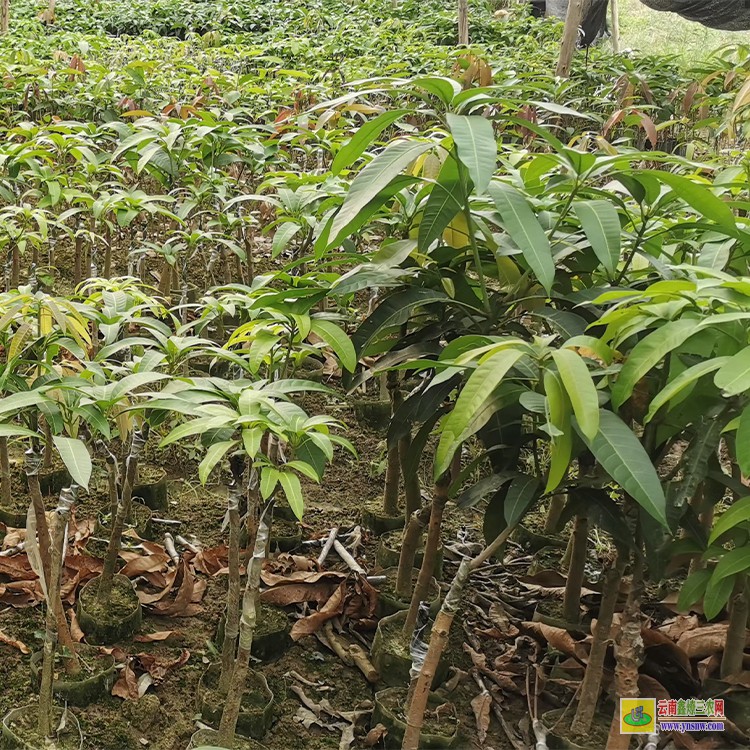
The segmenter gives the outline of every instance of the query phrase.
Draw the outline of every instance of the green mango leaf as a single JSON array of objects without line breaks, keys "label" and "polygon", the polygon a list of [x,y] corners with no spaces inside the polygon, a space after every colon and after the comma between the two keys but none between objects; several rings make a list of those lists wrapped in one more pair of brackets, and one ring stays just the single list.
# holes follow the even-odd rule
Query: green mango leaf
[{"label": "green mango leaf", "polygon": [[715,385],[723,391],[728,396],[736,395],[750,389],[750,347],[747,347],[733,356],[719,369],[714,378]]},{"label": "green mango leaf", "polygon": [[229,440],[213,443],[208,449],[205,456],[199,465],[198,470],[199,479],[201,484],[205,485],[208,478],[214,468],[226,454],[230,450],[238,444],[238,440]]},{"label": "green mango leaf", "polygon": [[41,401],[48,401],[49,399],[41,393],[35,390],[33,391],[24,391],[12,394],[4,398],[0,399],[0,415],[14,414],[22,410],[31,406],[38,406]]},{"label": "green mango leaf", "polygon": [[589,449],[610,477],[615,481],[644,508],[646,512],[661,524],[667,527],[666,508],[666,499],[657,473],[648,455],[639,440],[628,426],[613,412],[601,409],[600,414],[600,423],[599,432],[593,440],[589,440],[574,419],[574,425]]},{"label": "green mango leaf", "polygon": [[[544,374],[544,385],[548,410],[548,420],[561,434],[551,437],[550,446],[550,465],[545,492],[549,493],[557,487],[565,476],[571,459],[573,443],[571,425],[571,405],[558,374],[551,370],[546,370]],[[598,416],[598,403],[596,410]]]},{"label": "green mango leaf", "polygon": [[303,227],[295,222],[289,221],[283,223],[275,230],[272,242],[272,250],[271,257],[275,258],[284,251],[290,242],[294,237]]},{"label": "green mango leaf", "polygon": [[707,185],[692,180],[684,176],[670,172],[653,170],[644,170],[643,174],[651,175],[664,184],[668,185],[680,198],[706,218],[728,229],[736,229],[736,220],[729,205],[714,194]]},{"label": "green mango leaf", "polygon": [[750,520],[750,496],[746,496],[736,501],[714,521],[713,528],[709,536],[708,543],[710,545],[717,541],[723,534],[744,522]]},{"label": "green mango leaf", "polygon": [[304,508],[304,504],[302,495],[301,484],[298,476],[291,472],[283,471],[279,473],[279,479],[283,488],[290,507],[298,519],[302,519]]},{"label": "green mango leaf", "polygon": [[739,418],[739,422],[735,442],[736,459],[743,475],[747,476],[750,475],[750,404],[742,412]]},{"label": "green mango leaf", "polygon": [[39,433],[36,432],[21,426],[10,424],[0,424],[0,438],[19,437],[39,437]]},{"label": "green mango leaf", "polygon": [[53,436],[53,442],[65,466],[73,481],[80,486],[88,488],[92,470],[92,460],[86,445],[80,440],[62,436]]},{"label": "green mango leaf", "polygon": [[419,227],[418,238],[418,246],[425,253],[430,245],[439,237],[457,214],[462,211],[466,198],[464,194],[459,175],[458,166],[453,158],[449,156],[444,163],[436,181],[427,200]]},{"label": "green mango leaf", "polygon": [[473,419],[476,412],[495,388],[500,384],[507,373],[525,353],[518,349],[504,349],[491,356],[473,371],[460,393],[453,409],[443,422],[439,441],[434,460],[434,475],[437,480],[448,468],[461,439],[466,439],[466,428]]},{"label": "green mango leaf", "polygon": [[708,582],[704,596],[703,604],[704,614],[708,620],[714,619],[722,610],[728,602],[734,588],[735,582],[734,576],[729,576],[716,579],[713,575]]},{"label": "green mango leaf", "polygon": [[504,183],[492,182],[488,189],[509,235],[522,252],[524,258],[540,283],[549,294],[554,281],[555,267],[549,240],[527,199],[516,189]]},{"label": "green mango leaf", "polygon": [[311,330],[330,347],[341,363],[342,367],[351,373],[355,371],[357,363],[357,357],[355,349],[351,339],[340,327],[331,321],[313,318],[311,322]]},{"label": "green mango leaf", "polygon": [[541,485],[535,477],[528,475],[523,475],[513,479],[509,487],[504,503],[504,516],[507,527],[515,526],[524,516],[539,496]]},{"label": "green mango leaf", "polygon": [[582,431],[590,440],[594,439],[599,429],[599,402],[596,388],[588,368],[582,358],[576,353],[570,349],[560,349],[551,353],[574,411],[579,426]]},{"label": "green mango leaf", "polygon": [[339,149],[331,165],[331,172],[335,175],[353,164],[387,127],[412,111],[408,109],[399,109],[385,112],[366,122],[361,126],[347,143]]},{"label": "green mango leaf", "polygon": [[393,142],[360,171],[351,184],[344,202],[333,220],[330,230],[331,244],[335,244],[340,238],[339,236],[349,223],[355,219],[362,209],[370,203],[383,189],[421,154],[434,147],[434,143],[409,139],[401,139]]},{"label": "green mango leaf", "polygon": [[620,259],[621,249],[621,227],[618,213],[615,207],[610,201],[604,200],[586,200],[573,203],[573,209],[579,221],[595,255],[610,276],[614,274]]},{"label": "green mango leaf", "polygon": [[467,169],[477,194],[484,193],[496,169],[497,157],[497,143],[492,124],[488,119],[477,115],[470,116],[447,113],[446,120],[454,140],[460,161]]},{"label": "green mango leaf", "polygon": [[669,353],[681,345],[692,335],[697,332],[696,321],[691,319],[669,321],[637,343],[628,356],[618,376],[612,391],[612,404],[616,408],[623,404],[630,396],[637,383],[658,363]]},{"label": "green mango leaf", "polygon": [[448,297],[444,292],[423,288],[409,287],[408,289],[386,296],[369,317],[364,320],[352,337],[352,341],[356,351],[360,357],[366,353],[368,345],[383,331],[406,322],[414,315],[419,307],[431,303],[448,301]]},{"label": "green mango leaf", "polygon": [[712,571],[708,569],[699,569],[690,574],[682,585],[677,604],[678,611],[688,611],[691,606],[701,599],[704,595],[709,581],[712,575]]},{"label": "green mango leaf", "polygon": [[744,573],[750,569],[750,547],[744,546],[730,550],[720,558],[714,570],[712,578],[718,581],[727,576],[732,576],[739,573]]},{"label": "green mango leaf", "polygon": [[722,367],[730,358],[726,357],[719,357],[701,362],[683,371],[663,388],[654,398],[651,403],[645,420],[646,424],[653,418],[661,407],[679,394],[685,389],[705,375]]}]

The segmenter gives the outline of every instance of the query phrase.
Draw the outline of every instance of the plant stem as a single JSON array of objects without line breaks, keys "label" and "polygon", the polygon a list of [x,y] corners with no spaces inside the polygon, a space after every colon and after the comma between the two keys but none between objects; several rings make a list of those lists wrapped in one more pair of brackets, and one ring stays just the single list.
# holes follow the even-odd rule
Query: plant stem
[{"label": "plant stem", "polygon": [[428,649],[423,665],[411,691],[412,695],[406,710],[406,728],[401,750],[417,750],[418,746],[430,689],[440,658],[447,644],[451,625],[461,602],[462,594],[470,575],[495,554],[506,542],[517,526],[516,523],[505,528],[474,560],[464,559],[461,563],[432,628]]},{"label": "plant stem", "polygon": [[414,512],[418,511],[422,503],[421,498],[421,491],[418,471],[416,470],[417,462],[413,462],[415,466],[414,470],[407,470],[406,467],[408,463],[407,459],[411,450],[411,435],[409,434],[400,440],[398,445],[399,457],[404,489],[406,515],[408,519]]},{"label": "plant stem", "polygon": [[588,543],[588,520],[585,515],[581,514],[576,516],[572,537],[572,547],[566,582],[563,606],[563,615],[566,622],[578,624],[580,618],[580,600],[584,577]]},{"label": "plant stem", "polygon": [[[631,587],[621,620],[621,628],[615,643],[614,652],[616,662],[614,684],[615,694],[621,698],[637,698],[639,694],[638,682],[639,670],[644,658],[644,645],[641,633],[642,627],[640,606],[643,589],[644,558],[642,551],[642,540],[640,528],[636,528],[636,543],[632,568]],[[620,713],[618,704],[610,729],[607,750],[628,750],[631,736],[620,734]]]},{"label": "plant stem", "polygon": [[222,695],[227,695],[231,680],[238,634],[239,620],[240,592],[239,542],[240,520],[239,506],[241,494],[238,486],[235,482],[229,489],[228,498],[229,538],[228,561],[228,588],[224,635],[222,647],[221,670],[219,689]]},{"label": "plant stem", "polygon": [[587,666],[580,690],[577,710],[571,725],[571,733],[576,736],[585,736],[589,733],[598,702],[603,674],[605,658],[609,643],[609,637],[620,588],[620,582],[624,569],[624,558],[619,554],[604,578],[603,595],[601,601]]},{"label": "plant stem", "polygon": [[61,492],[59,504],[55,511],[54,532],[51,548],[52,553],[50,574],[47,578],[47,609],[41,681],[39,698],[38,719],[38,733],[46,738],[53,736],[52,715],[53,697],[52,693],[55,655],[57,643],[58,621],[56,604],[60,598],[60,585],[62,557],[66,526],[69,519],[72,502],[72,494],[68,488]]},{"label": "plant stem", "polygon": [[238,651],[225,704],[220,721],[218,741],[219,747],[232,748],[242,697],[246,683],[253,639],[257,621],[260,578],[269,531],[266,521],[261,517],[253,546],[254,550],[248,570],[242,605],[242,615],[240,621]]},{"label": "plant stem", "polygon": [[405,529],[399,559],[396,587],[396,596],[403,600],[410,596],[415,557],[423,531],[430,519],[431,507],[426,506],[411,514]]},{"label": "plant stem", "polygon": [[550,504],[547,513],[543,530],[544,534],[549,534],[554,533],[558,522],[567,501],[567,494],[556,494],[550,500]]},{"label": "plant stem", "polygon": [[741,573],[737,578],[730,608],[730,614],[728,630],[720,668],[720,677],[724,679],[742,671],[744,650],[747,637],[747,625],[749,610],[747,592],[747,576]]},{"label": "plant stem", "polygon": [[[388,449],[383,501],[383,513],[388,516],[397,516],[399,511],[398,500],[400,469],[399,445],[397,444]],[[391,404],[391,418],[394,415],[401,401],[401,397],[397,371],[389,370],[386,381]]]},{"label": "plant stem", "polygon": [[[36,526],[39,551],[45,581],[49,580],[52,567],[52,554],[50,548],[50,534],[38,476],[38,471],[41,463],[39,454],[30,448],[25,454],[24,458],[25,468]],[[64,659],[66,673],[73,675],[80,673],[81,669],[80,662],[75,651],[75,644],[71,635],[60,595],[54,603],[57,626],[57,637],[59,641],[71,654]]]},{"label": "plant stem", "polygon": [[420,603],[426,599],[429,591],[429,586],[434,574],[435,564],[440,542],[443,513],[448,500],[449,474],[445,473],[435,484],[427,536],[424,549],[422,565],[412,595],[410,606],[406,616],[402,632],[405,638],[410,638],[416,624]]},{"label": "plant stem", "polygon": [[3,436],[0,440],[0,504],[6,506],[10,505],[12,498],[12,489],[10,471],[10,463],[8,449],[8,438]]},{"label": "plant stem", "polygon": [[112,589],[112,585],[121,544],[121,538],[125,523],[131,512],[132,491],[137,471],[138,461],[148,436],[148,424],[144,423],[140,430],[134,430],[132,435],[130,451],[126,460],[125,479],[121,489],[116,512],[111,521],[112,527],[107,551],[97,591],[97,602],[102,605],[108,603]]}]

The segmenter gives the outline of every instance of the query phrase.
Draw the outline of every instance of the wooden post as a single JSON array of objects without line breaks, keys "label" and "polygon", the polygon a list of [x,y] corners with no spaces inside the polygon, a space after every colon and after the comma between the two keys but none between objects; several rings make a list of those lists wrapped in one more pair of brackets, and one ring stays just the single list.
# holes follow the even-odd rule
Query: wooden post
[{"label": "wooden post", "polygon": [[458,0],[458,44],[461,45],[468,46],[469,42],[468,13],[468,0]]},{"label": "wooden post", "polygon": [[570,0],[567,11],[565,22],[564,32],[556,72],[556,76],[560,78],[568,78],[572,61],[576,49],[579,30],[585,7],[588,3],[584,0]]},{"label": "wooden post", "polygon": [[613,51],[617,55],[620,51],[620,36],[618,0],[610,0],[611,8],[611,20],[612,26],[611,31],[611,35]]},{"label": "wooden post", "polygon": [[9,0],[0,0],[0,34],[6,34],[9,29]]}]

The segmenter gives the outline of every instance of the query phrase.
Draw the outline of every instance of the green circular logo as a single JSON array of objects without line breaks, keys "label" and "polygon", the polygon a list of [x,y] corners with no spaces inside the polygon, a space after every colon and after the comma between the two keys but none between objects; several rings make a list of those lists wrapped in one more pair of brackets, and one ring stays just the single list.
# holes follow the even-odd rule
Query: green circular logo
[{"label": "green circular logo", "polygon": [[647,725],[652,722],[652,717],[647,714],[641,706],[637,709],[634,709],[623,718],[623,721],[630,726],[638,727]]}]

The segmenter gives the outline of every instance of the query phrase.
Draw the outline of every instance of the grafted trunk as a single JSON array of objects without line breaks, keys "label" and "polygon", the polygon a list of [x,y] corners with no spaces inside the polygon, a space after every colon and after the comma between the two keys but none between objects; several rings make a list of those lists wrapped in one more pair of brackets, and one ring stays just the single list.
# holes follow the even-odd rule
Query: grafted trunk
[{"label": "grafted trunk", "polygon": [[425,543],[422,563],[414,589],[409,609],[407,613],[403,628],[404,637],[410,638],[417,620],[420,603],[426,599],[433,573],[440,543],[443,513],[448,500],[449,475],[445,473],[435,484],[434,493],[429,521],[427,539]]},{"label": "grafted trunk", "polygon": [[108,602],[111,592],[118,557],[121,545],[121,538],[126,520],[131,515],[132,497],[132,491],[135,480],[139,458],[145,445],[148,434],[148,425],[144,424],[140,430],[134,430],[131,440],[131,447],[126,461],[125,478],[121,488],[115,515],[111,520],[112,527],[107,550],[97,592],[97,601],[101,604]]},{"label": "grafted trunk", "polygon": [[580,618],[580,601],[584,578],[588,543],[588,518],[580,513],[576,518],[572,538],[572,545],[569,565],[567,575],[563,605],[563,615],[566,622],[577,624]]},{"label": "grafted trunk", "polygon": [[240,619],[238,651],[225,704],[220,722],[218,742],[221,747],[232,748],[243,693],[245,689],[253,639],[256,627],[259,608],[259,596],[260,576],[265,553],[269,529],[264,519],[261,518],[256,536],[253,542],[253,554],[248,570],[242,605],[242,614]]},{"label": "grafted trunk", "polygon": [[747,577],[741,573],[737,578],[730,608],[730,617],[725,646],[721,661],[720,676],[724,679],[742,671],[745,646],[747,638],[747,625],[750,609],[748,605],[747,586]]},{"label": "grafted trunk", "polygon": [[222,663],[219,689],[222,694],[226,695],[229,689],[231,681],[238,635],[240,594],[239,543],[240,521],[239,506],[241,495],[238,485],[234,484],[229,488],[228,499],[229,539],[228,558],[228,585],[227,604],[221,662]]},{"label": "grafted trunk", "polygon": [[396,595],[403,600],[410,596],[411,592],[412,578],[415,557],[423,531],[430,519],[431,508],[427,506],[409,515],[408,523],[405,528],[399,560],[396,588]]}]

